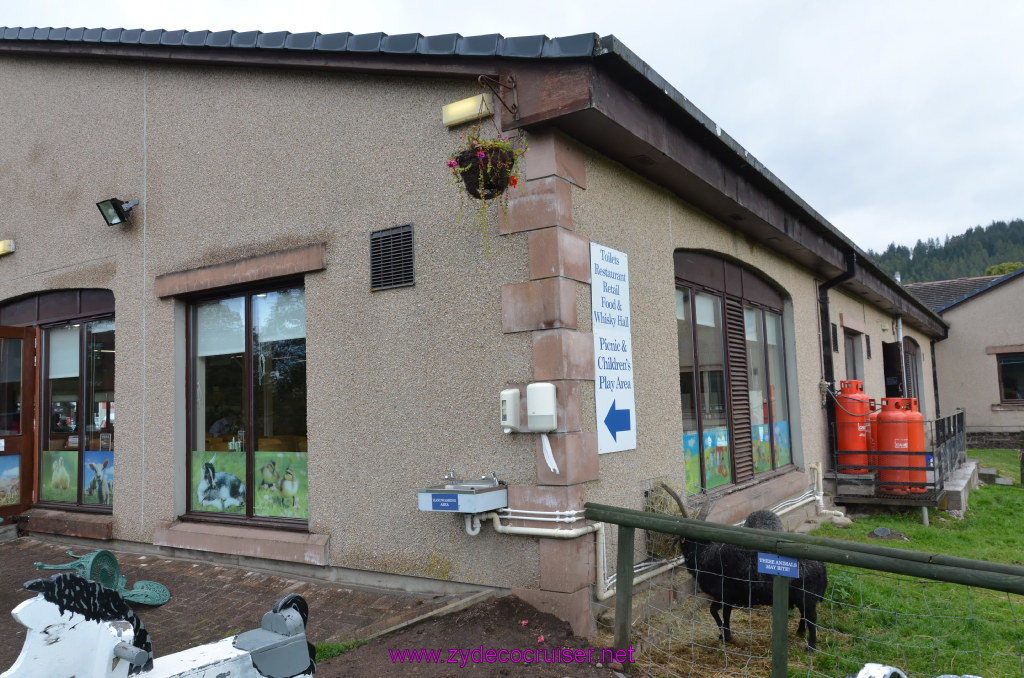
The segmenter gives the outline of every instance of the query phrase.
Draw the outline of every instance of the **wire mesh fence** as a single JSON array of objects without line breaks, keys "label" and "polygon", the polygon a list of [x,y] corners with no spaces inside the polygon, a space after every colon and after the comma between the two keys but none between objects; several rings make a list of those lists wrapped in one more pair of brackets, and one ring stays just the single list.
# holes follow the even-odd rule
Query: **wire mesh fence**
[{"label": "wire mesh fence", "polygon": [[[1024,596],[970,584],[976,580],[967,575],[967,583],[950,583],[831,562],[827,564],[828,581],[817,607],[817,647],[808,652],[806,640],[796,634],[801,617],[794,609],[789,612],[787,668],[789,676],[843,678],[857,673],[868,661],[897,666],[909,676],[973,675],[985,678],[1024,677]],[[712,597],[698,587],[682,561],[679,537],[655,529],[637,530],[634,567],[639,583],[634,586],[629,643],[636,648],[636,668],[640,675],[675,677],[772,676],[772,605],[738,605],[731,611],[731,642],[725,642],[711,611]],[[603,589],[614,586],[618,528],[607,523],[602,542],[605,582]],[[657,493],[659,482],[646,486],[647,512],[662,518],[677,511]],[[598,625],[610,636],[614,631],[614,600],[606,594]],[[754,567],[748,579],[726,580],[722,585],[748,590],[765,582]],[[700,506],[689,506],[691,516]],[[977,574],[979,581],[991,574]]]},{"label": "wire mesh fence", "polygon": [[[827,593],[818,605],[817,649],[807,652],[804,638],[797,635],[798,615],[792,610],[789,619],[788,676],[841,678],[858,672],[867,661],[900,667],[908,676],[973,675],[996,678],[1024,675],[1024,596],[925,580],[831,564]],[[711,599],[697,589],[684,567],[665,578],[646,581],[634,590],[636,616],[631,637],[637,649],[637,669],[644,675],[671,677],[765,677],[771,675],[771,606],[741,607],[733,610],[731,621],[732,642],[724,642],[709,610]]]}]

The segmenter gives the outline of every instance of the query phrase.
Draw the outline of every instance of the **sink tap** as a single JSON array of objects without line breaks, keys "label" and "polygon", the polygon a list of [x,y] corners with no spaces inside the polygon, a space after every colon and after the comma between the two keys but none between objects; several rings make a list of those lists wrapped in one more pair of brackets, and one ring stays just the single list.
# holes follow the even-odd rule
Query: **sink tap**
[{"label": "sink tap", "polygon": [[[490,475],[490,479],[492,483],[495,487],[499,485],[499,482],[496,476],[496,473],[492,471]],[[487,476],[482,476],[481,480],[487,480]]]},{"label": "sink tap", "polygon": [[443,476],[443,480],[448,481],[454,481],[455,479],[455,472],[454,470],[450,470]]}]

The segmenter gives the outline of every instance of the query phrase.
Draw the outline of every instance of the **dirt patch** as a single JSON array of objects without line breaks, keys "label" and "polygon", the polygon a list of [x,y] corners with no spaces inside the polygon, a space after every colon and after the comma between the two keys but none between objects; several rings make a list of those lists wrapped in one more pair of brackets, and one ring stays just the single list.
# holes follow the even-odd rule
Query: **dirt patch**
[{"label": "dirt patch", "polygon": [[[574,636],[568,623],[540,611],[514,596],[505,596],[484,601],[461,611],[423,621],[377,639],[319,665],[316,674],[317,678],[363,677],[386,678],[410,675],[429,677],[479,677],[528,676],[540,678],[562,678],[568,676],[588,678],[615,678],[616,672],[606,664],[598,665],[602,648]],[[573,662],[579,650],[590,651],[595,662]],[[420,653],[420,659],[400,661],[395,656],[403,651]],[[428,659],[426,652],[432,652],[433,660]]]}]

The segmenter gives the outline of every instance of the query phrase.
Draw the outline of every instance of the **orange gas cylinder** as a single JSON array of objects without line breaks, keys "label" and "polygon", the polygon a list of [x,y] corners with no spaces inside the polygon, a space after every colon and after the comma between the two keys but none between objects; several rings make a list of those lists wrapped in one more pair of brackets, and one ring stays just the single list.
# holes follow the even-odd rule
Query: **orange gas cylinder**
[{"label": "orange gas cylinder", "polygon": [[927,473],[926,468],[924,418],[918,407],[918,398],[909,399],[909,407],[906,411],[906,416],[908,432],[908,448],[907,465],[915,469],[909,472],[909,482],[921,484],[908,487],[910,493],[926,493]]},{"label": "orange gas cylinder", "polygon": [[863,384],[860,380],[840,381],[841,390],[836,399],[835,408],[839,472],[849,474],[863,474],[868,472],[868,463],[867,416],[869,412],[869,400],[863,391]]},{"label": "orange gas cylinder", "polygon": [[908,488],[904,483],[909,482],[910,471],[895,467],[907,467],[907,452],[909,445],[906,412],[906,399],[898,398],[882,398],[882,410],[877,419],[877,437],[879,469],[879,481],[886,484],[880,485],[879,492],[883,494],[893,494],[902,495],[908,493]]}]

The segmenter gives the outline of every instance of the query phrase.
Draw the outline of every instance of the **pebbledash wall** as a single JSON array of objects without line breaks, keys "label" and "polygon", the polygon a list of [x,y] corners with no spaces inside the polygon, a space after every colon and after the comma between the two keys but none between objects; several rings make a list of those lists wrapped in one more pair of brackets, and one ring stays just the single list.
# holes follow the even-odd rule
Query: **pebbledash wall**
[{"label": "pebbledash wall", "polygon": [[[417,511],[415,489],[435,484],[449,468],[464,477],[493,472],[509,484],[509,506],[526,510],[581,509],[585,500],[641,509],[645,484],[656,478],[684,478],[673,252],[702,251],[738,263],[783,291],[794,466],[722,496],[711,518],[725,522],[804,493],[813,481],[808,465],[829,462],[827,421],[822,402],[822,340],[817,289],[828,277],[725,223],[608,156],[544,124],[530,127],[525,179],[506,213],[492,212],[489,257],[469,217],[463,217],[444,162],[466,128],[444,129],[440,107],[481,91],[472,80],[239,66],[1,54],[0,89],[20,95],[0,100],[1,185],[22,199],[4,204],[1,237],[17,239],[17,252],[0,260],[0,302],[58,289],[97,288],[114,292],[116,316],[117,478],[108,536],[126,541],[503,587],[571,621],[579,634],[589,632],[595,556],[593,535],[569,541],[500,535],[486,526],[477,537],[467,535],[461,518]],[[306,286],[309,533],[181,521],[186,505],[185,292],[300,273]],[[637,449],[598,455],[589,272],[592,241],[629,255]],[[559,409],[551,446],[561,473],[549,472],[536,434],[502,434],[497,415],[499,391],[535,381],[555,382]],[[862,361],[869,392],[884,388],[880,343],[894,339],[894,315],[864,294],[833,290],[830,321],[878,341],[873,358]],[[405,223],[415,227],[415,286],[371,293],[369,282],[369,233]],[[126,229],[103,225],[94,203],[111,195],[142,200]],[[30,519],[29,529],[73,533],[76,515],[50,510]],[[929,333],[904,323],[930,367]],[[841,353],[834,353],[836,381],[845,378]],[[937,318],[918,308],[925,327],[940,327]],[[882,280],[882,297],[899,287]]]}]

